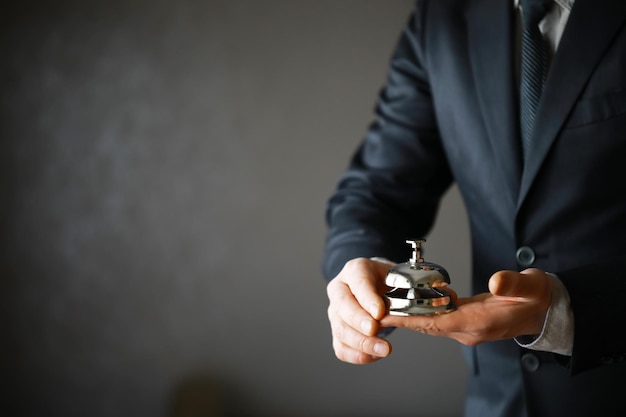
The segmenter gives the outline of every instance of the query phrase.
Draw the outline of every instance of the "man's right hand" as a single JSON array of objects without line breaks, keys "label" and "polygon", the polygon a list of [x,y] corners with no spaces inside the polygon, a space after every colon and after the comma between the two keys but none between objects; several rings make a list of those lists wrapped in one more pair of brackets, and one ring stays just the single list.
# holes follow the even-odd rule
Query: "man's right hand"
[{"label": "man's right hand", "polygon": [[387,340],[376,336],[380,329],[379,320],[386,315],[387,306],[383,295],[389,289],[385,284],[385,278],[391,264],[364,258],[358,258],[348,261],[342,270],[327,286],[327,292],[329,300],[328,315],[331,326],[333,341],[333,347],[337,358],[345,362],[356,364],[364,364],[371,363],[388,356],[391,352],[391,345]]}]

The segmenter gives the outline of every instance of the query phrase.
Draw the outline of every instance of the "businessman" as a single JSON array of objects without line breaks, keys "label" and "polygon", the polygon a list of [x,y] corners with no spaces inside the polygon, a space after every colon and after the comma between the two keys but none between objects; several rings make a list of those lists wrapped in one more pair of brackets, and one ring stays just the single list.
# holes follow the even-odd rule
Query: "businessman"
[{"label": "businessman", "polygon": [[[382,336],[385,329],[400,327],[461,342],[468,369],[466,417],[616,416],[623,415],[622,397],[626,391],[626,102],[626,1],[618,0],[418,0],[390,61],[388,78],[377,102],[375,119],[328,202],[326,214],[328,229],[323,267],[328,282],[328,313],[336,356],[345,362],[366,364],[390,355],[391,343]],[[456,182],[467,208],[472,244],[472,296],[464,297],[451,291],[458,307],[454,312],[436,316],[399,317],[387,314],[384,279],[390,265],[407,259],[405,239],[426,236],[432,227],[441,196]]]}]

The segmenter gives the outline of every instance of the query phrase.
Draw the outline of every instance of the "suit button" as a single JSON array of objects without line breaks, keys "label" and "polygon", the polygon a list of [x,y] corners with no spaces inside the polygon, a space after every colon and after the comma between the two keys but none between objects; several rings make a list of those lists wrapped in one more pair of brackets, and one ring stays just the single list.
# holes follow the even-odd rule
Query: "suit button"
[{"label": "suit button", "polygon": [[522,365],[525,370],[529,372],[534,372],[538,370],[540,366],[540,361],[538,357],[534,354],[532,353],[525,353],[521,358]]},{"label": "suit button", "polygon": [[527,246],[523,246],[518,249],[516,253],[516,259],[520,266],[527,267],[531,266],[535,260],[535,253],[532,248]]}]

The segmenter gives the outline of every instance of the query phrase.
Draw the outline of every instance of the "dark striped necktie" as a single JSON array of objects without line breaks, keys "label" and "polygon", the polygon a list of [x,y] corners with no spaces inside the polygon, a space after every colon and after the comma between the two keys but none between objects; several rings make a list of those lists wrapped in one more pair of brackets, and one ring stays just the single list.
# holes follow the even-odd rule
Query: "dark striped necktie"
[{"label": "dark striped necktie", "polygon": [[520,116],[522,143],[523,150],[525,156],[530,146],[530,142],[533,132],[535,118],[542,92],[548,66],[548,47],[539,29],[539,23],[549,10],[553,0],[520,0],[523,17],[523,26],[521,46],[520,99]]}]

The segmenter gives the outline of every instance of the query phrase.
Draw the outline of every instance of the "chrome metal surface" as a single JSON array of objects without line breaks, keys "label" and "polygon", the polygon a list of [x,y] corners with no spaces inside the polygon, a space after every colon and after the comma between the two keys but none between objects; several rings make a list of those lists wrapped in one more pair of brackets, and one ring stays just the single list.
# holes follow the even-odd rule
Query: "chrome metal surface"
[{"label": "chrome metal surface", "polygon": [[392,288],[386,295],[390,302],[389,312],[393,315],[425,315],[440,314],[452,311],[456,308],[449,293],[445,291],[445,287],[450,283],[449,275],[443,267],[437,264],[423,261],[421,248],[426,239],[406,240],[412,245],[413,251],[411,259],[407,262],[395,265],[389,269],[385,283]]}]

